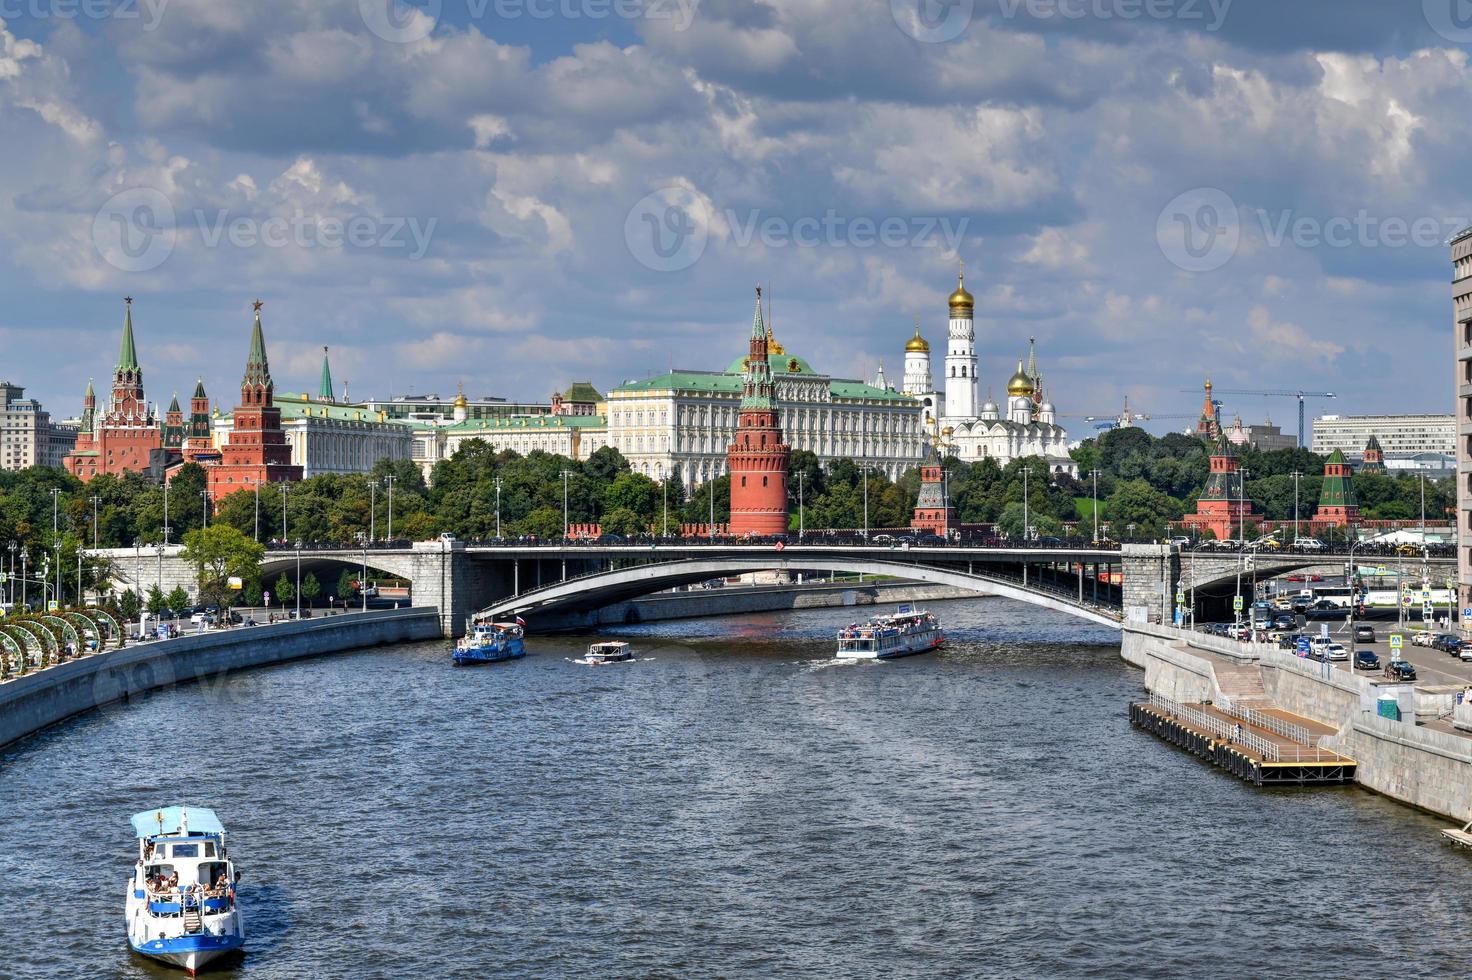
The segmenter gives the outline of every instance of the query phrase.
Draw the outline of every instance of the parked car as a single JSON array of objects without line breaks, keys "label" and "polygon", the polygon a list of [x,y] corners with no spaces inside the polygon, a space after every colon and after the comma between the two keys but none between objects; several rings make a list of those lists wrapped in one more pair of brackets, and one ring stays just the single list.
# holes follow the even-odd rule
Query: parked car
[{"label": "parked car", "polygon": [[1332,641],[1327,636],[1318,635],[1310,638],[1310,649],[1316,651],[1321,650],[1331,645]]},{"label": "parked car", "polygon": [[1349,660],[1349,655],[1347,649],[1342,644],[1336,643],[1330,643],[1324,650],[1329,660],[1337,662]]},{"label": "parked car", "polygon": [[1396,660],[1390,663],[1386,668],[1386,675],[1392,679],[1401,680],[1415,680],[1417,677],[1414,666],[1408,662]]},{"label": "parked car", "polygon": [[1467,662],[1472,661],[1472,641],[1463,640],[1458,648],[1457,654],[1460,660]]},{"label": "parked car", "polygon": [[1410,640],[1411,644],[1415,646],[1431,646],[1435,638],[1435,634],[1429,631],[1422,630],[1412,634]]},{"label": "parked car", "polygon": [[1459,647],[1461,642],[1460,638],[1452,634],[1443,633],[1436,635],[1431,645],[1436,649],[1448,653],[1456,653]]},{"label": "parked car", "polygon": [[1317,539],[1313,538],[1296,538],[1291,546],[1293,550],[1309,552],[1317,552],[1325,550],[1325,545]]},{"label": "parked car", "polygon": [[1377,642],[1377,636],[1374,628],[1369,625],[1356,625],[1354,631],[1354,638],[1356,642],[1363,642],[1372,643]]},{"label": "parked car", "polygon": [[1357,650],[1354,659],[1354,668],[1362,670],[1376,670],[1381,669],[1382,664],[1378,657],[1373,651],[1367,650]]}]

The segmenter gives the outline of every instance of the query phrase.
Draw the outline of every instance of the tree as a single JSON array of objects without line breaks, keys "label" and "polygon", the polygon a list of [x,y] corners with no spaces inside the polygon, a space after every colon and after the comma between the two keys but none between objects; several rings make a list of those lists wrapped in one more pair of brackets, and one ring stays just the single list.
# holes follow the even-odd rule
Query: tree
[{"label": "tree", "polygon": [[337,583],[337,597],[345,602],[353,598],[356,588],[356,577],[350,569],[344,568],[341,573]]},{"label": "tree", "polygon": [[196,566],[201,601],[212,601],[222,607],[228,606],[231,595],[228,579],[232,577],[249,578],[258,574],[259,564],[265,553],[264,547],[253,541],[231,525],[216,524],[206,528],[188,532],[184,539],[185,548],[180,557]]},{"label": "tree", "polygon": [[263,599],[263,591],[259,577],[253,577],[247,580],[241,594],[241,600],[247,607],[257,607],[262,605]]},{"label": "tree", "polygon": [[189,606],[189,596],[187,590],[180,586],[175,586],[166,597],[167,608],[176,612],[184,609]]},{"label": "tree", "polygon": [[310,605],[321,593],[321,585],[314,573],[308,572],[301,584],[301,597]]},{"label": "tree", "polygon": [[534,510],[518,523],[521,533],[535,536],[540,539],[550,539],[560,537],[563,530],[563,516],[561,511],[549,506],[543,506]]},{"label": "tree", "polygon": [[292,582],[283,571],[274,586],[274,593],[278,599],[279,604],[284,608],[286,604],[295,598],[295,590]]},{"label": "tree", "polygon": [[149,586],[145,607],[149,613],[156,616],[164,610],[167,606],[167,602],[165,596],[157,585]]},{"label": "tree", "polygon": [[602,530],[607,533],[629,536],[640,534],[644,532],[646,524],[635,512],[627,508],[621,507],[609,512],[605,515],[602,524]]},{"label": "tree", "polygon": [[128,621],[136,620],[141,610],[141,602],[136,592],[131,589],[124,591],[119,601],[119,611],[124,619]]}]

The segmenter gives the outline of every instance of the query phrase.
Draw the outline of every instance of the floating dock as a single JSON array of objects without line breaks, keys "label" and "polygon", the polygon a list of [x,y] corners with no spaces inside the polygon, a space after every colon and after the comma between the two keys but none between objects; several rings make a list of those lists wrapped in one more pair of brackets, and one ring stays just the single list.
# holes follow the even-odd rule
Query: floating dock
[{"label": "floating dock", "polygon": [[1154,694],[1148,702],[1131,703],[1129,710],[1130,724],[1154,734],[1257,786],[1337,785],[1354,783],[1356,761],[1318,746],[1322,726],[1271,707],[1259,705],[1224,707],[1208,703],[1182,704]]}]

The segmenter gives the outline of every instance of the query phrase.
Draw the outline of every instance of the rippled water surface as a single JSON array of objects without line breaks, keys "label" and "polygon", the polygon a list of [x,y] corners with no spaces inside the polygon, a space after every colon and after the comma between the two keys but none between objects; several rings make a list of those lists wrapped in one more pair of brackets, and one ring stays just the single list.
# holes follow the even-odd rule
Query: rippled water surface
[{"label": "rippled water surface", "polygon": [[1128,726],[1125,705],[1141,693],[1142,675],[1119,660],[1116,635],[1005,601],[937,603],[953,643],[941,654],[882,664],[833,664],[831,634],[853,611],[808,611],[627,629],[644,660],[600,669],[572,664],[587,639],[532,637],[530,657],[512,664],[454,670],[441,643],[377,649],[247,672],[215,685],[192,685],[75,719],[9,748],[0,771],[0,976],[179,976],[129,953],[123,931],[124,884],[133,851],[128,815],[167,802],[212,805],[223,817],[243,879],[250,953],[222,977],[496,976],[1298,976],[1467,975],[1472,965],[1472,860],[1439,844],[1439,822],[1357,789],[1258,791]]}]

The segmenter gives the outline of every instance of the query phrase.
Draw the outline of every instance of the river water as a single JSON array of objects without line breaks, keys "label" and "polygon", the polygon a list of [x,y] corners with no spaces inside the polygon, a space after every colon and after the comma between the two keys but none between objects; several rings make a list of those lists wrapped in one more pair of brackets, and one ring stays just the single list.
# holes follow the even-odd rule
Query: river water
[{"label": "river water", "polygon": [[219,977],[574,976],[1275,976],[1466,975],[1472,967],[1472,859],[1438,843],[1440,822],[1358,789],[1257,790],[1127,725],[1126,702],[1141,695],[1142,675],[1119,660],[1116,634],[1000,599],[935,603],[953,641],[943,653],[887,663],[834,664],[831,637],[852,611],[808,611],[626,628],[644,660],[600,669],[572,664],[587,639],[533,637],[524,661],[457,671],[439,642],[377,649],[246,672],[217,684],[185,686],[74,719],[9,748],[0,765],[0,976],[177,977],[126,949],[121,908],[134,845],[128,815],[174,801],[214,806],[230,832],[249,932],[248,954]]}]

